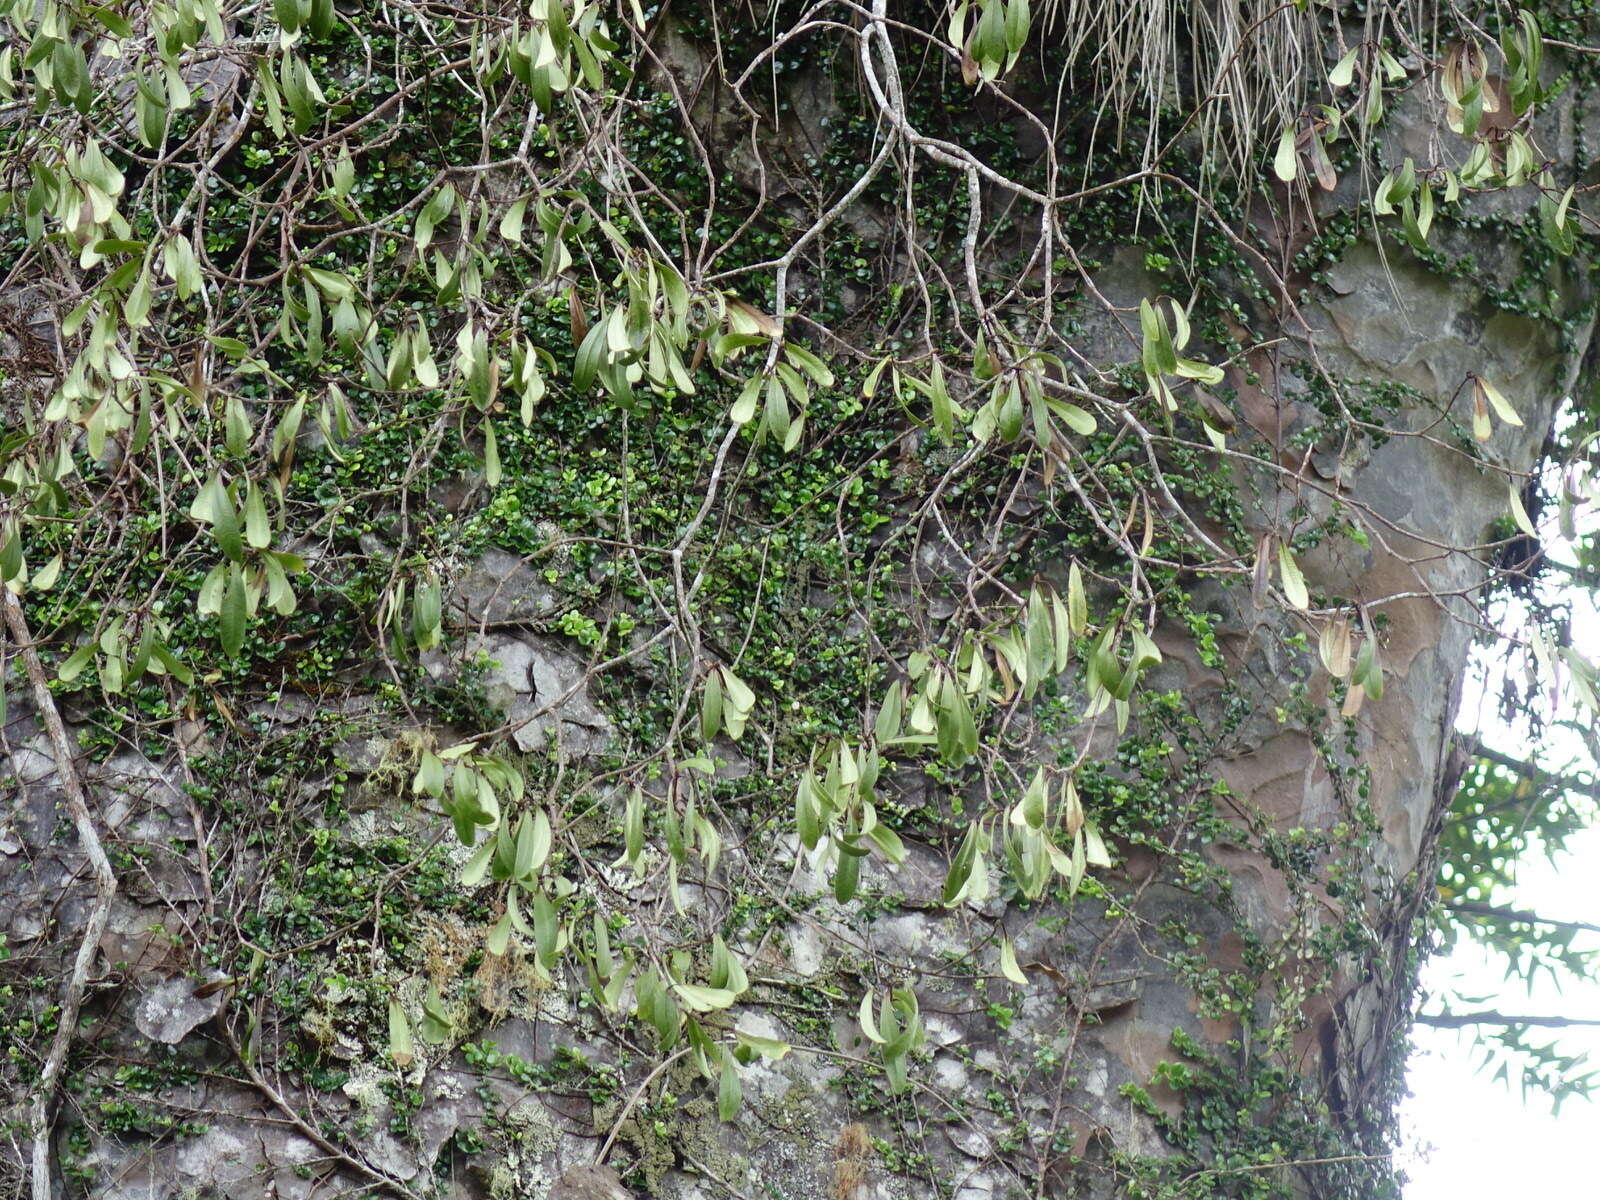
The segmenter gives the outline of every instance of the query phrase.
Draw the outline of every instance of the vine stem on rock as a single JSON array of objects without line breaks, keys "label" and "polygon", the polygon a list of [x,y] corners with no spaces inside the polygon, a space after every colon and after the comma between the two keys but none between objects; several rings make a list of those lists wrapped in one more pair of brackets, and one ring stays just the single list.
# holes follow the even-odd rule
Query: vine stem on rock
[{"label": "vine stem on rock", "polygon": [[33,690],[39,714],[50,740],[62,794],[95,881],[95,899],[86,920],[73,967],[62,996],[56,1031],[33,1095],[29,1117],[31,1145],[33,1200],[51,1200],[50,1159],[50,1108],[69,1053],[91,967],[105,929],[117,887],[115,876],[102,847],[74,761],[75,753],[52,695],[19,599],[9,588],[2,587],[5,621]]},{"label": "vine stem on rock", "polygon": [[292,1105],[287,1097],[267,1080],[241,1045],[224,1013],[217,1018],[217,1022],[231,1051],[246,1073],[251,1084],[277,1109],[300,1134],[336,1161],[370,1179],[402,1200],[421,1200],[418,1194],[406,1185],[404,1181],[369,1163],[359,1155],[346,1151],[326,1136]]}]

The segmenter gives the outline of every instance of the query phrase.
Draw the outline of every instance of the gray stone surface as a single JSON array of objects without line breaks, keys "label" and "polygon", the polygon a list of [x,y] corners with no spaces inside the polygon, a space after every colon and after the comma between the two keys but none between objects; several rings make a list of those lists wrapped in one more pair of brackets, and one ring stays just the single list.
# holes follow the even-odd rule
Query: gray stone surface
[{"label": "gray stone surface", "polygon": [[456,584],[454,597],[468,624],[505,625],[527,625],[544,620],[554,614],[563,593],[526,560],[502,550],[490,548],[476,561]]},{"label": "gray stone surface", "polygon": [[135,1010],[134,1022],[140,1032],[154,1041],[174,1045],[182,1041],[189,1033],[221,1011],[226,998],[221,989],[202,997],[195,994],[199,984],[194,980],[181,976],[165,980],[143,991]]}]

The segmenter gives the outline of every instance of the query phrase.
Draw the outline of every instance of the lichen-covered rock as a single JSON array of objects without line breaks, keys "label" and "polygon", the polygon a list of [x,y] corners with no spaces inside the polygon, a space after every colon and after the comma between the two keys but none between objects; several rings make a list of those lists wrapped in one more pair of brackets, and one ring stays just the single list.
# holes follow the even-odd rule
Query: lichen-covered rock
[{"label": "lichen-covered rock", "polygon": [[561,592],[525,560],[501,550],[489,549],[475,562],[455,585],[455,598],[461,609],[464,621],[471,626],[484,625],[492,627],[507,625],[531,626],[549,619],[561,603]]},{"label": "lichen-covered rock", "polygon": [[194,980],[176,977],[161,982],[143,992],[135,1009],[134,1022],[140,1032],[154,1041],[172,1045],[179,1043],[195,1029],[221,1011],[226,998],[220,988],[205,996],[197,995],[199,987]]}]

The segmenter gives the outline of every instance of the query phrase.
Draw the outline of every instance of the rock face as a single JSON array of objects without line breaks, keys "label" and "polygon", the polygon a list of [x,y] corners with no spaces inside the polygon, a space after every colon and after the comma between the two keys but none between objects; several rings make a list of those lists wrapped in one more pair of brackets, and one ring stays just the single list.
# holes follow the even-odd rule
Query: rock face
[{"label": "rock face", "polygon": [[[1174,1145],[1225,1172],[1270,1163],[1274,1138],[1312,1147],[1330,1129],[1374,1155],[1412,985],[1405,963],[1437,825],[1454,780],[1449,741],[1484,567],[1451,547],[1481,546],[1506,510],[1505,488],[1440,428],[1470,421],[1461,390],[1472,375],[1492,376],[1524,419],[1491,443],[1499,466],[1529,470],[1558,397],[1576,388],[1589,356],[1590,297],[1580,276],[1559,283],[1565,344],[1551,322],[1489,309],[1475,280],[1443,277],[1413,257],[1356,241],[1297,312],[1229,370],[1240,413],[1235,481],[1253,537],[1302,508],[1308,526],[1358,502],[1380,532],[1365,543],[1329,537],[1300,557],[1315,589],[1382,607],[1386,687],[1332,740],[1338,706],[1308,652],[1282,635],[1306,632],[1236,589],[1196,585],[1192,606],[1214,618],[1214,647],[1201,651],[1189,629],[1162,625],[1151,692],[1178,699],[1140,715],[1148,759],[1117,762],[1115,737],[1062,722],[1049,749],[1106,760],[1095,797],[1115,841],[1117,807],[1172,808],[1156,842],[1120,833],[1117,869],[1072,906],[1001,895],[948,909],[942,903],[950,848],[909,841],[903,866],[863,865],[870,910],[835,903],[825,869],[785,829],[731,817],[715,878],[689,879],[655,849],[632,871],[614,850],[629,787],[608,757],[628,735],[628,712],[601,688],[597,653],[558,629],[565,593],[512,551],[489,549],[458,573],[447,602],[448,645],[420,659],[435,686],[470,694],[500,722],[488,730],[412,726],[365,695],[330,702],[286,691],[253,712],[218,718],[261,748],[260,808],[274,814],[359,784],[360,811],[318,823],[313,879],[272,873],[277,824],[246,821],[232,780],[198,775],[204,736],[179,733],[167,756],[125,747],[84,760],[98,822],[117,855],[122,887],[93,971],[85,1037],[102,1049],[71,1102],[92,1119],[60,1121],[54,1150],[78,1193],[100,1200],[226,1195],[233,1200],[367,1194],[476,1200],[705,1200],[725,1196],[995,1200],[1015,1196],[1110,1197],[1155,1184]],[[578,777],[585,808],[564,813],[556,852],[590,899],[583,928],[671,928],[671,949],[693,959],[724,932],[749,963],[750,991],[718,1021],[757,1049],[739,1073],[739,1116],[724,1123],[690,1046],[663,1058],[594,1002],[592,982],[541,964],[536,933],[504,956],[482,950],[497,901],[457,882],[467,851],[437,848],[444,806],[410,784],[417,750],[493,738],[514,748],[536,803]],[[35,979],[64,977],[91,892],[36,715],[12,685],[0,760],[0,946]],[[923,1033],[906,1097],[889,1095],[857,1001],[914,983]],[[1388,437],[1329,437],[1326,407],[1381,389]],[[1110,255],[1092,291],[1129,306],[1158,289],[1141,255]],[[292,936],[289,946],[257,947],[257,912],[217,911],[212,880],[225,871]],[[1286,1194],[1351,1195],[1369,1184],[1352,1168],[1275,1168]],[[708,777],[760,781],[777,750],[717,741]],[[1079,314],[1084,356],[1103,362],[1131,358],[1121,320]],[[281,743],[325,740],[342,748],[321,777],[274,768]],[[814,94],[785,128],[786,144],[826,143],[832,97]],[[49,1025],[53,989],[34,985],[5,1032],[15,1046]],[[903,766],[879,785],[913,815],[939,782]],[[1295,371],[1312,357],[1351,388],[1348,399],[1317,394]],[[917,561],[931,574],[957,574],[961,550],[930,536]],[[1511,252],[1465,224],[1448,236],[1489,263]],[[222,930],[248,951],[238,963],[208,963],[201,951]],[[684,77],[703,66],[693,47],[673,41],[662,66]],[[672,763],[637,783],[653,804],[675,793]],[[1391,133],[1412,154],[1430,143],[1402,110]],[[740,155],[729,169],[754,187],[761,165]],[[97,735],[91,714],[68,713],[85,742]],[[1008,982],[1007,945],[1027,982]],[[864,201],[856,228],[877,226]]]},{"label": "rock face", "polygon": [[[95,984],[101,1035],[184,1081],[154,1085],[144,1099],[173,1137],[101,1136],[77,1160],[97,1197],[314,1196],[335,1188],[596,1200],[627,1195],[608,1168],[588,1166],[607,1134],[660,1198],[749,1194],[776,1181],[789,1194],[881,1197],[934,1194],[890,1168],[884,1152],[908,1138],[950,1195],[969,1200],[1015,1195],[1017,1127],[1057,1130],[1080,1196],[1117,1194],[1120,1155],[1160,1154],[1184,1100],[1161,1066],[1174,1060],[1173,1030],[1224,1054],[1251,1008],[1196,999],[1196,971],[1238,972],[1248,944],[1275,945],[1294,927],[1361,922],[1398,939],[1407,911],[1393,884],[1423,860],[1447,779],[1447,737],[1472,624],[1461,592],[1478,581],[1470,559],[1429,552],[1436,543],[1475,545],[1504,507],[1502,488],[1439,440],[1416,435],[1304,456],[1286,443],[1310,419],[1281,358],[1258,363],[1263,377],[1285,379],[1286,407],[1246,412],[1260,434],[1286,439],[1270,488],[1292,490],[1314,510],[1345,493],[1371,504],[1399,532],[1362,550],[1334,542],[1304,559],[1313,583],[1333,594],[1414,594],[1391,605],[1384,650],[1391,681],[1383,699],[1364,707],[1354,750],[1381,839],[1363,893],[1299,890],[1261,849],[1260,833],[1326,832],[1353,819],[1353,787],[1315,743],[1315,724],[1255,716],[1215,749],[1228,809],[1203,853],[1230,881],[1228,903],[1209,908],[1130,853],[1118,886],[1121,908],[938,910],[945,858],[917,850],[891,881],[900,907],[863,925],[826,900],[745,948],[769,986],[733,1019],[745,1032],[800,1042],[795,1022],[829,1022],[837,1051],[747,1067],[741,1118],[722,1126],[684,1069],[664,1077],[681,1098],[667,1132],[641,1109],[639,1068],[621,1064],[604,1031],[563,991],[530,992],[522,1010],[482,1027],[472,1054],[427,1048],[408,1071],[354,1063],[341,1090],[309,1093],[285,1079],[279,1097],[341,1133],[337,1157],[298,1128],[265,1087],[203,1073],[231,1057],[208,1022],[239,998],[226,986],[204,996],[185,930],[205,907],[193,819],[177,768],[125,753],[92,776],[105,830],[140,861],[114,911]],[[1480,322],[1477,290],[1355,246],[1329,275],[1329,289],[1308,312],[1321,352],[1351,378],[1397,380],[1443,406],[1467,372],[1492,373],[1527,420],[1496,447],[1510,466],[1531,461],[1543,410],[1574,381],[1575,355],[1557,372],[1553,341],[1534,321],[1496,317]],[[430,668],[443,679],[473,660],[488,663],[483,685],[522,750],[577,762],[604,750],[615,730],[589,688],[585,662],[539,629],[557,601],[511,556],[491,551],[464,574],[456,594],[465,636]],[[3,772],[13,782],[0,838],[0,885],[8,950],[59,973],[86,897],[71,836],[62,835],[51,761],[27,706],[12,693]],[[1385,1079],[1386,1034],[1404,1021],[1408,997],[1404,975],[1374,973],[1369,958],[1307,983],[1294,1053],[1322,1057],[1335,1100],[1356,1111]],[[873,1053],[848,1010],[832,1008],[837,984],[881,958],[921,973],[926,1042],[916,1074],[929,1125],[910,1136],[875,1118],[851,1060]],[[1224,674],[1248,673],[1266,714],[1305,699],[1318,712],[1326,697],[1297,690],[1294,665],[1254,632],[1249,610],[1221,607],[1223,666],[1205,665],[1173,630],[1157,686],[1183,692],[1206,721],[1223,722]],[[992,977],[952,978],[942,965],[1003,930],[1030,982],[1016,990]],[[639,880],[615,875],[618,914],[665,902],[660,875]],[[342,1028],[336,996],[321,1009],[335,1053],[371,1054],[371,1035]],[[390,803],[373,827],[425,831],[431,819]],[[864,1113],[871,1139],[856,1168],[836,1147]],[[1420,401],[1396,421],[1424,431],[1437,414]],[[697,901],[725,913],[727,899],[697,890]],[[753,860],[730,850],[730,878]],[[366,755],[367,769],[382,774],[383,750]]]},{"label": "rock face", "polygon": [[524,625],[550,617],[561,602],[560,590],[545,580],[520,558],[503,550],[489,549],[465,574],[457,584],[456,595],[467,623],[491,627],[510,625]]}]

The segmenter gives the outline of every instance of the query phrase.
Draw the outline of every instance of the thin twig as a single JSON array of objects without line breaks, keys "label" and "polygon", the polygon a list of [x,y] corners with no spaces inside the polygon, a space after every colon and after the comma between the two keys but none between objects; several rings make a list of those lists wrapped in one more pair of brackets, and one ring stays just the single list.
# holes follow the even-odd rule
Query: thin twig
[{"label": "thin twig", "polygon": [[1447,910],[1456,914],[1497,919],[1515,923],[1544,925],[1560,929],[1589,932],[1600,932],[1600,923],[1548,918],[1531,911],[1474,901],[1456,901],[1445,904]]},{"label": "thin twig", "polygon": [[1437,1028],[1457,1028],[1478,1025],[1545,1027],[1560,1028],[1587,1026],[1600,1026],[1600,1017],[1592,1018],[1506,1014],[1495,1011],[1481,1011],[1461,1014],[1421,1014],[1416,1019],[1416,1023]]}]

